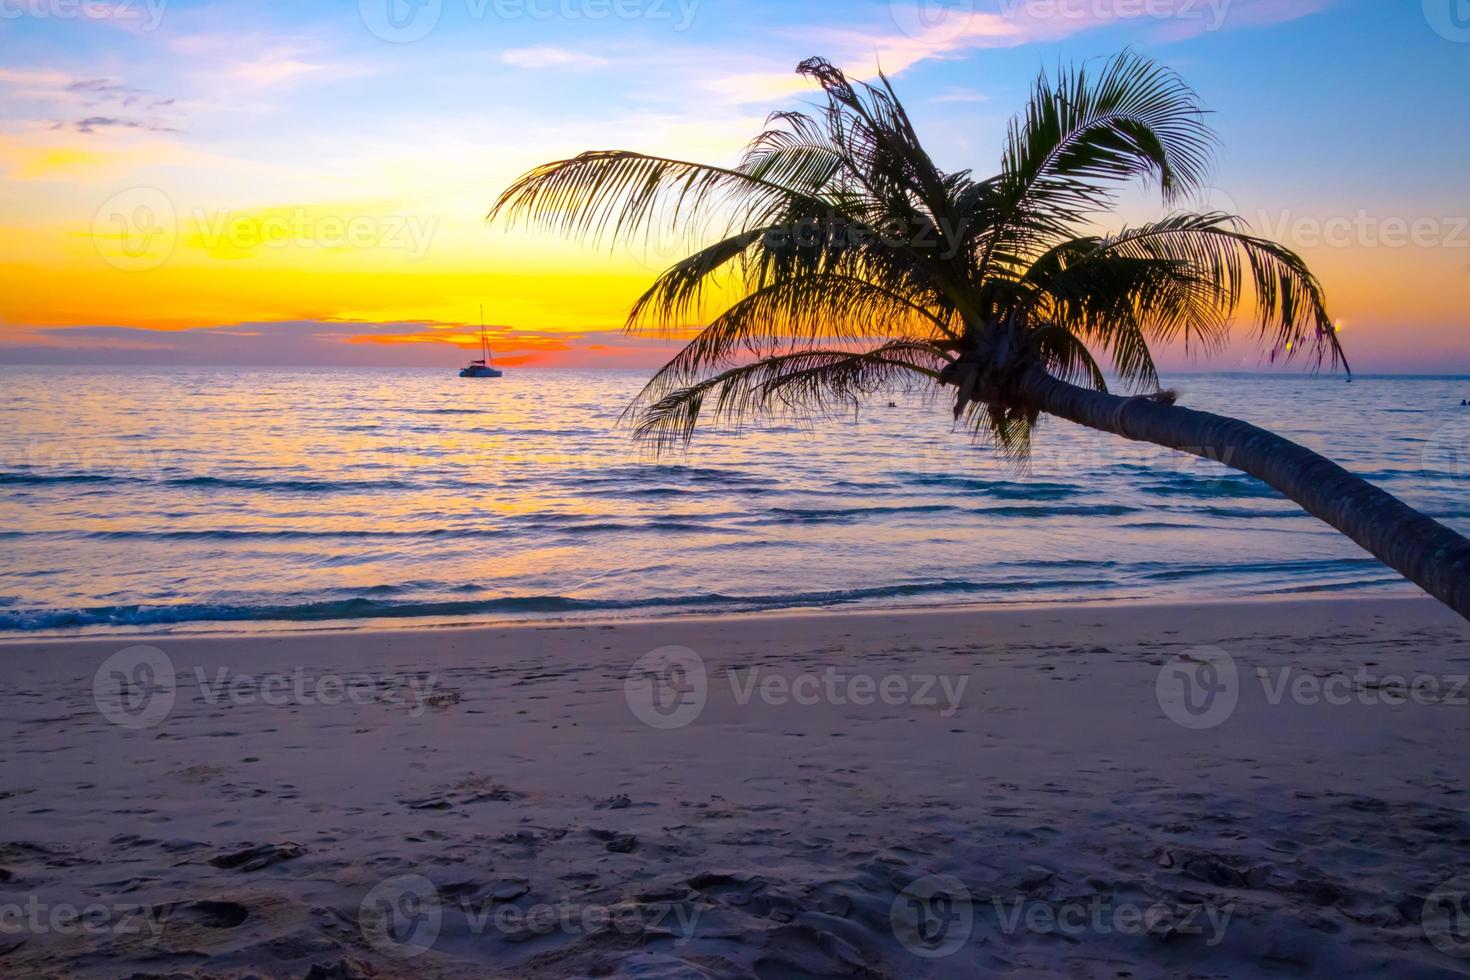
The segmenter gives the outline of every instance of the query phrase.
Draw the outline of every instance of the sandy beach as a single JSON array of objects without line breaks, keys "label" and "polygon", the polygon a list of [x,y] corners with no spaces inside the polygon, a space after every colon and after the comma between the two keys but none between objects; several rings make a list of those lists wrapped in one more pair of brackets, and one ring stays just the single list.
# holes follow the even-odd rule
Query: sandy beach
[{"label": "sandy beach", "polygon": [[1193,606],[1082,606],[717,618],[592,625],[8,643],[0,648],[6,703],[0,793],[0,972],[7,976],[104,977],[964,977],[1004,972],[1055,977],[1468,976],[1466,745],[1470,628],[1429,600],[1353,599]]}]

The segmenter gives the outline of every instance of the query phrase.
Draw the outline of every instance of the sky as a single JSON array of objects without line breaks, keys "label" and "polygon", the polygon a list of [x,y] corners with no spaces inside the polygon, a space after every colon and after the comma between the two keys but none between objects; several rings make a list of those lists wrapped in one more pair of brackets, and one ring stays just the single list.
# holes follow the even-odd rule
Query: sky
[{"label": "sky", "polygon": [[[802,58],[821,54],[860,78],[887,71],[941,168],[994,173],[1005,128],[1039,70],[1134,49],[1176,68],[1200,93],[1222,142],[1205,206],[1230,210],[1302,254],[1322,280],[1355,371],[1470,373],[1470,0],[780,0],[326,0],[320,2],[141,0],[0,0],[0,363],[460,365],[475,346],[481,307],[499,361],[507,365],[650,367],[669,353],[669,341],[623,334],[625,310],[659,270],[681,256],[673,237],[635,249],[601,249],[484,222],[490,202],[521,171],[589,149],[629,149],[730,164],[770,111],[811,102],[814,90],[791,70]],[[1263,367],[1246,322],[1233,345],[1205,360],[1166,350],[1166,367],[1230,371]],[[1162,205],[1140,193],[1126,198],[1110,228],[1161,216]]]}]

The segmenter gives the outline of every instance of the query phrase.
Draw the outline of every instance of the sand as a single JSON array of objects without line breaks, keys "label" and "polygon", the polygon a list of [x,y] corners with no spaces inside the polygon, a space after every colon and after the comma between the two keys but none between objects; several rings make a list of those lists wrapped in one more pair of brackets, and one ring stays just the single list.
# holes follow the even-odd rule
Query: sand
[{"label": "sand", "polygon": [[1362,599],[1176,606],[1086,606],[743,617],[616,624],[9,643],[0,646],[0,975],[75,977],[963,977],[1006,974],[1049,977],[1470,976],[1470,824],[1466,811],[1470,628],[1429,600]]}]

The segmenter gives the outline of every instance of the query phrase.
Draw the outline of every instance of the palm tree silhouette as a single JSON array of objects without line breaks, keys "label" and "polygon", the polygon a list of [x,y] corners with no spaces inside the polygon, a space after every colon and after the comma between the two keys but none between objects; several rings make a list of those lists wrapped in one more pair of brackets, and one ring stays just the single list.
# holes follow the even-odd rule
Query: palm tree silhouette
[{"label": "palm tree silhouette", "polygon": [[[488,216],[596,240],[631,241],[666,227],[688,236],[692,253],[659,276],[628,315],[631,330],[675,331],[697,320],[711,301],[724,306],[651,381],[628,411],[636,435],[661,449],[688,442],[701,420],[735,422],[832,413],[900,382],[925,386],[953,397],[953,413],[1014,458],[1025,459],[1037,418],[1045,413],[1102,431],[1211,458],[1262,480],[1470,619],[1470,541],[1314,452],[1246,422],[1177,406],[1172,393],[1160,391],[1151,345],[1180,341],[1190,350],[1217,348],[1226,338],[1237,310],[1249,306],[1268,357],[1348,367],[1317,279],[1292,250],[1254,235],[1232,214],[1173,211],[1165,219],[1104,236],[1083,233],[1116,204],[1116,190],[1130,181],[1154,182],[1171,209],[1202,191],[1216,143],[1195,94],[1174,71],[1126,51],[1092,72],[1080,67],[1038,78],[1023,113],[1010,125],[997,177],[943,172],[930,160],[889,80],[856,84],[823,58],[807,59],[796,70],[820,83],[826,103],[812,112],[776,112],[735,167],[720,167],[626,151],[594,151],[534,168],[504,190]],[[1133,397],[1110,394],[1095,354],[1105,355]]]}]

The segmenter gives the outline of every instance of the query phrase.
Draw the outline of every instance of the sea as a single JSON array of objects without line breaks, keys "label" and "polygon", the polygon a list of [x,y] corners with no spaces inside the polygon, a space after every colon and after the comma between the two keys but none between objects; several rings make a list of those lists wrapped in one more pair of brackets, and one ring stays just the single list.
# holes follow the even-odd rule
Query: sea
[{"label": "sea", "polygon": [[[1260,482],[1208,461],[1050,421],[1040,425],[1024,469],[955,424],[945,403],[898,389],[830,421],[702,430],[687,451],[655,458],[635,444],[619,418],[647,373],[510,368],[501,379],[459,379],[452,370],[0,366],[0,635],[52,635],[353,628],[447,623],[629,618],[771,610],[1124,600],[1173,601],[1262,596],[1415,594],[1413,586]],[[1458,530],[1470,525],[1470,380],[1462,378],[1181,374],[1165,378],[1185,405],[1241,417],[1310,446]]]}]

